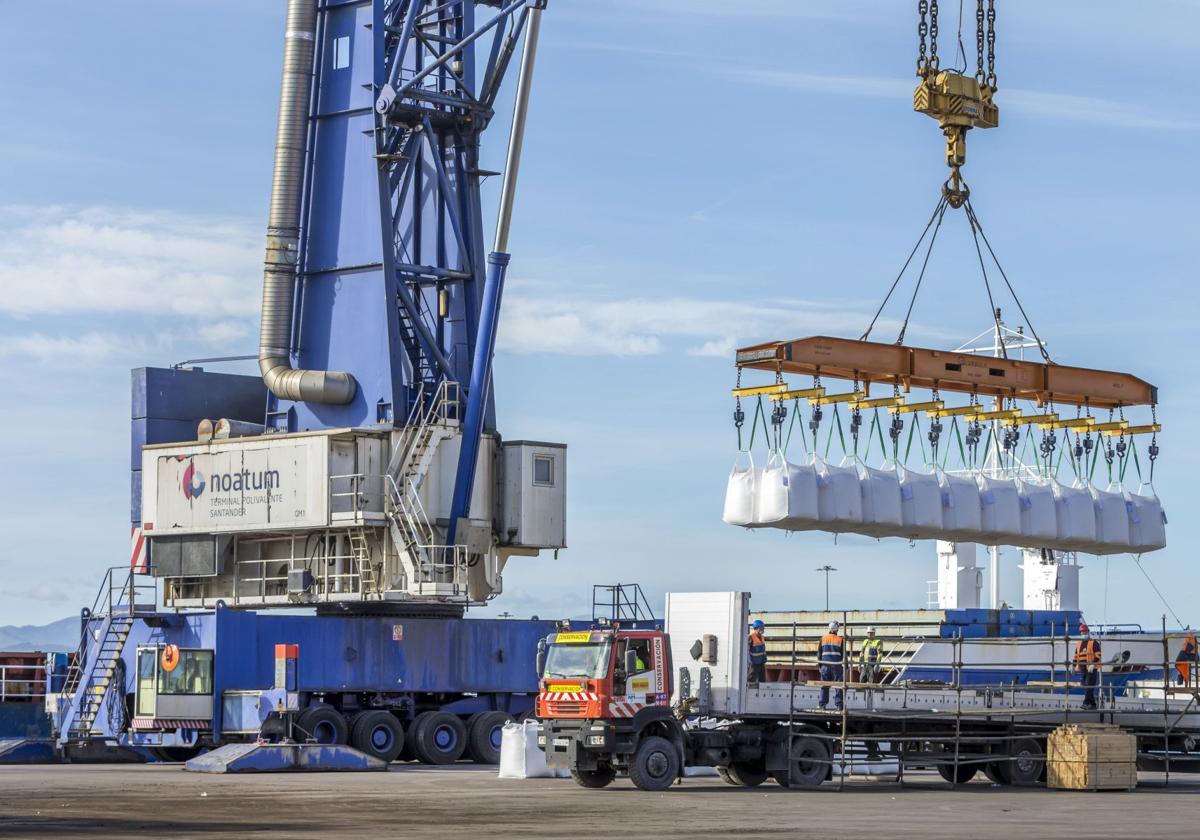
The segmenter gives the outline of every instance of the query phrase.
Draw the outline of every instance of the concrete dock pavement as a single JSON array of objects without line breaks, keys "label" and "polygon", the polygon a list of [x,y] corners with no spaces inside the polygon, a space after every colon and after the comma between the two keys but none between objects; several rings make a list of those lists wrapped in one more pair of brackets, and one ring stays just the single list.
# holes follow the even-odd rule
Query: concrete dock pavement
[{"label": "concrete dock pavement", "polygon": [[380,838],[394,836],[458,839],[474,836],[539,838],[596,837],[696,838],[839,837],[1007,838],[1184,836],[1195,830],[1195,794],[1200,793],[1200,777],[1175,776],[1167,787],[1159,774],[1147,774],[1142,786],[1130,793],[1087,793],[996,787],[982,777],[954,791],[935,773],[907,773],[905,783],[850,781],[840,793],[832,782],[812,791],[787,791],[770,782],[758,788],[733,788],[712,777],[686,779],[666,793],[643,793],[621,778],[604,791],[583,790],[569,780],[498,780],[494,769],[464,764],[445,768],[398,764],[386,773],[331,773],[211,776],[184,772],[181,765],[77,765],[0,767],[0,837],[120,838],[297,837]]}]

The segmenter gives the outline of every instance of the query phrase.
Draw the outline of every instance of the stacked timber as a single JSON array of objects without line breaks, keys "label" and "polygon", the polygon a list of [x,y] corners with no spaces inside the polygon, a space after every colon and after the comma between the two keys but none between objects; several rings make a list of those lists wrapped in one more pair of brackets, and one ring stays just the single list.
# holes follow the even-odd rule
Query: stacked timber
[{"label": "stacked timber", "polygon": [[1050,788],[1075,790],[1132,790],[1137,784],[1137,738],[1117,726],[1106,724],[1068,724],[1060,727],[1050,734],[1047,741],[1047,783]]}]

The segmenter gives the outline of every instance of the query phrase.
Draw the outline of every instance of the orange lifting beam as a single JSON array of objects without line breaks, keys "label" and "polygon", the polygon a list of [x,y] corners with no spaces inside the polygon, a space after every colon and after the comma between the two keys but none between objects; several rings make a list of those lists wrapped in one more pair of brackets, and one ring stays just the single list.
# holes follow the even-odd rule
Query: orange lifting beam
[{"label": "orange lifting beam", "polygon": [[1020,360],[988,357],[972,354],[822,336],[754,345],[736,351],[737,367],[860,381],[863,385],[876,383],[899,386],[907,391],[914,387],[964,393],[1003,396],[1032,400],[1040,405],[1059,404],[1105,408],[1157,404],[1157,388],[1132,374]]}]

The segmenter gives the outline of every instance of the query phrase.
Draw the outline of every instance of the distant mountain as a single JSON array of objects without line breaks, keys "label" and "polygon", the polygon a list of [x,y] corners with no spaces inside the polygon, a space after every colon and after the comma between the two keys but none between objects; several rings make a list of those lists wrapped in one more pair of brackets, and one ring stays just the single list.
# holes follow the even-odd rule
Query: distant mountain
[{"label": "distant mountain", "polygon": [[65,651],[77,649],[80,638],[80,620],[77,616],[64,618],[46,625],[0,626],[0,652],[55,651]]}]

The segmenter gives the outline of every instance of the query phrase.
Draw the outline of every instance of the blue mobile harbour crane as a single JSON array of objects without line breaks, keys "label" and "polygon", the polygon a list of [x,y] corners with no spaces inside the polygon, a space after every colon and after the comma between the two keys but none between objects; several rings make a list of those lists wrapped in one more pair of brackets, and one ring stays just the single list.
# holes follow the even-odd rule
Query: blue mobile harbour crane
[{"label": "blue mobile harbour crane", "polygon": [[[215,373],[192,367],[133,371],[132,567],[109,571],[91,610],[85,610],[81,645],[49,704],[60,747],[70,758],[128,749],[167,759],[189,758],[209,747],[268,736],[322,745],[267,755],[245,746],[210,752],[208,769],[363,766],[409,755],[428,763],[497,760],[501,727],[534,705],[537,642],[557,627],[553,621],[465,619],[465,611],[500,594],[508,558],[565,547],[565,445],[500,438],[490,384],[513,204],[544,0],[288,0],[281,97],[265,258],[258,377]],[[503,172],[484,170],[480,152],[504,78],[516,68],[515,104]],[[485,252],[481,182],[500,175],[494,246]]]}]

